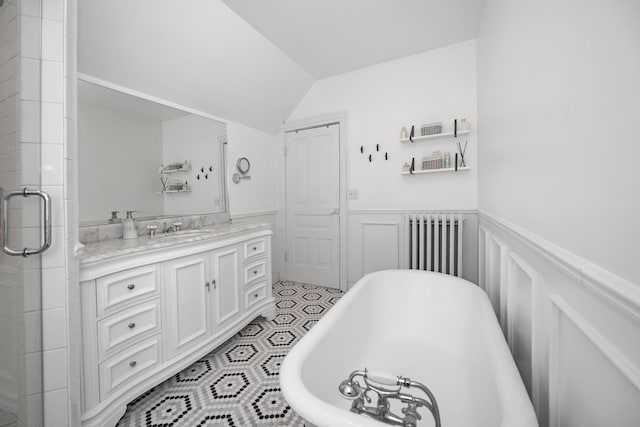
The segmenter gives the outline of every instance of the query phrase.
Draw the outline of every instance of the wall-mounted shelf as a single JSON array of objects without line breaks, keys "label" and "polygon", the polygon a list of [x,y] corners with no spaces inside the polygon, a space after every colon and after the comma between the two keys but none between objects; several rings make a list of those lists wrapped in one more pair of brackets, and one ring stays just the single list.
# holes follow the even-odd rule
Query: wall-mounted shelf
[{"label": "wall-mounted shelf", "polygon": [[[436,173],[443,172],[456,172],[456,168],[441,168],[441,169],[419,170],[417,170],[413,171],[413,175],[420,174]],[[463,171],[470,170],[470,167],[458,167],[457,171]],[[401,175],[411,175],[411,173],[409,172],[401,172]]]},{"label": "wall-mounted shelf", "polygon": [[[173,181],[171,182],[163,181],[163,189],[158,193],[161,194],[166,193],[170,193],[191,192],[192,191],[187,181],[183,182],[179,181]],[[162,177],[161,180],[162,182]]]},{"label": "wall-mounted shelf", "polygon": [[186,172],[191,171],[191,162],[187,161],[183,162],[179,162],[173,163],[166,165],[162,165],[159,169],[159,174],[168,174],[182,172]]},{"label": "wall-mounted shelf", "polygon": [[[429,140],[441,138],[454,136],[454,132],[447,132],[443,133],[431,135],[421,136],[414,136],[413,141],[414,142],[424,141]],[[461,130],[457,132],[458,136],[464,135],[468,135],[470,132],[470,130]],[[406,139],[400,139],[400,143],[412,143],[408,138]]]}]

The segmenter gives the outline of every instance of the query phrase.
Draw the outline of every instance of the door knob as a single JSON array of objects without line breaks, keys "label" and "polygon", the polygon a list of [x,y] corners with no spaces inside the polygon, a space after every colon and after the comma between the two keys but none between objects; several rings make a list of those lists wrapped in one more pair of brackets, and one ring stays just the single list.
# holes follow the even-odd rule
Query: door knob
[{"label": "door knob", "polygon": [[340,209],[338,208],[334,208],[330,211],[330,215],[339,215],[340,211]]}]

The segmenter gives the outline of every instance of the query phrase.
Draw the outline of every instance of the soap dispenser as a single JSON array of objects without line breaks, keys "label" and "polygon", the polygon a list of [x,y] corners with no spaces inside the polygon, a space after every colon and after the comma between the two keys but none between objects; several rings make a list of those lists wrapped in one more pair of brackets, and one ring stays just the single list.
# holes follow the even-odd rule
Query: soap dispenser
[{"label": "soap dispenser", "polygon": [[133,239],[138,237],[137,232],[136,225],[132,214],[139,211],[126,211],[126,219],[123,220],[123,239]]}]

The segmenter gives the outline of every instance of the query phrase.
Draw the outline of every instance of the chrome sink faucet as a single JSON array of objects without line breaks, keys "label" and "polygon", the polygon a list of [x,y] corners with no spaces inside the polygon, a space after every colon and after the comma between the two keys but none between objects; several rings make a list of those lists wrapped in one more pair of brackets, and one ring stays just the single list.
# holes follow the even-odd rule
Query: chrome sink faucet
[{"label": "chrome sink faucet", "polygon": [[181,222],[176,222],[172,223],[172,231],[177,232],[181,230],[181,226],[184,224]]},{"label": "chrome sink faucet", "polygon": [[153,238],[155,234],[156,230],[159,227],[156,225],[147,225],[146,227],[149,232],[150,238]]},{"label": "chrome sink faucet", "polygon": [[[408,427],[416,427],[418,421],[421,417],[417,410],[421,407],[425,407],[430,410],[434,418],[436,427],[441,427],[441,421],[438,406],[435,398],[431,391],[423,384],[405,377],[372,371],[368,371],[365,367],[365,371],[359,370],[353,371],[348,378],[339,385],[338,390],[343,397],[353,401],[350,411],[359,414],[365,414],[377,420],[387,424]],[[391,412],[389,399],[396,399],[408,406],[402,408],[403,417]],[[420,390],[427,396],[428,400],[402,392],[403,387],[408,388],[414,387]],[[376,404],[367,407],[366,403],[372,403],[371,394],[378,398]],[[364,386],[355,378],[360,376],[364,382]]]}]

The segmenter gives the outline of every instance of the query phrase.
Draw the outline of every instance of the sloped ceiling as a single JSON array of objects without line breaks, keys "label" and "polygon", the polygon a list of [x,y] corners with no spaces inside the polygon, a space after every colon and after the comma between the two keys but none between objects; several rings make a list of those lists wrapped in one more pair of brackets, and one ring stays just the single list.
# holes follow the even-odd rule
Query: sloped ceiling
[{"label": "sloped ceiling", "polygon": [[479,19],[484,0],[222,0],[238,14],[316,78],[323,78],[425,51],[465,41],[476,37]]},{"label": "sloped ceiling", "polygon": [[275,131],[311,86],[314,78],[219,0],[170,1],[166,0],[138,0],[130,2],[116,2],[104,0],[78,1],[78,71],[84,73],[233,121],[271,132]]},{"label": "sloped ceiling", "polygon": [[80,72],[262,130],[275,131],[306,93],[315,80],[474,38],[484,0],[191,0],[187,1],[145,0],[122,2],[91,0],[78,2],[78,68]]}]

